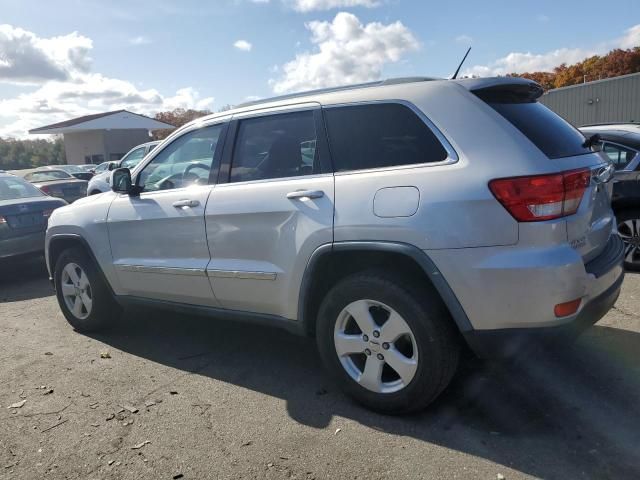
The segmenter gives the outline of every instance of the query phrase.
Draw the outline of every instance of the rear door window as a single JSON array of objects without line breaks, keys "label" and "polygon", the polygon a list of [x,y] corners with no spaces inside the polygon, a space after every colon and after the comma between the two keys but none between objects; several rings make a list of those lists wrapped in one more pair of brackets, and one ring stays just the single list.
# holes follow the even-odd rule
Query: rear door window
[{"label": "rear door window", "polygon": [[231,166],[230,182],[235,182],[294,177],[321,173],[319,158],[317,154],[315,121],[313,111],[300,111],[240,120]]},{"label": "rear door window", "polygon": [[448,155],[445,149],[431,129],[407,106],[394,103],[381,103],[361,105],[329,107],[324,111],[333,163],[335,171],[347,171],[439,162],[445,160]]},{"label": "rear door window", "polygon": [[590,153],[590,149],[584,146],[585,138],[580,132],[565,120],[544,105],[538,102],[502,102],[488,101],[487,103],[518,129],[523,134],[540,150],[550,159],[559,158]]},{"label": "rear door window", "polygon": [[637,152],[623,147],[605,142],[603,142],[603,151],[608,157],[614,165],[616,170],[621,170],[625,168],[636,156]]}]

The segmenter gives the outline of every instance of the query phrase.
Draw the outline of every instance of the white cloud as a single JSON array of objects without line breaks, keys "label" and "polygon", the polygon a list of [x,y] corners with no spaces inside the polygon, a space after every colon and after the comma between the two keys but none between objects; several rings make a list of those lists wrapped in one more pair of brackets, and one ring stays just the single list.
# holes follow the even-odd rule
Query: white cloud
[{"label": "white cloud", "polygon": [[129,39],[129,43],[132,45],[143,45],[152,44],[151,39],[145,36],[137,36]]},{"label": "white cloud", "polygon": [[237,49],[248,52],[252,50],[252,45],[250,42],[241,39],[234,42],[233,46]]},{"label": "white cloud", "polygon": [[460,35],[458,35],[455,39],[456,42],[459,43],[464,44],[468,44],[472,43],[473,40],[471,36],[464,34]]},{"label": "white cloud", "polygon": [[282,74],[278,80],[270,80],[274,93],[281,93],[346,84],[370,81],[380,78],[384,64],[398,62],[406,52],[419,48],[419,43],[410,30],[399,21],[388,24],[374,22],[363,25],[356,16],[350,13],[339,12],[331,22],[323,21],[314,21],[306,24],[307,29],[311,32],[311,42],[317,46],[316,51],[297,54],[295,58],[281,67]]},{"label": "white cloud", "polygon": [[[35,34],[13,27],[1,26],[0,31],[0,48],[8,43],[13,49],[0,50],[0,82],[11,83],[23,82],[40,83],[33,90],[22,93],[12,98],[0,99],[0,136],[27,137],[29,129],[83,115],[121,109],[127,109],[137,113],[152,115],[157,112],[179,108],[212,109],[214,97],[201,97],[193,87],[179,88],[174,95],[165,95],[153,88],[144,89],[129,81],[110,77],[89,71],[90,63],[89,53],[92,46],[91,40],[76,33],[49,39],[38,38]],[[6,32],[11,32],[13,38],[21,39],[17,43],[13,40],[3,43],[2,39],[8,39]],[[18,49],[14,45],[21,45],[26,48]]]},{"label": "white cloud", "polygon": [[321,10],[328,10],[338,8],[363,7],[372,8],[380,5],[380,1],[376,0],[285,0],[285,2],[291,5],[296,10],[302,12],[307,12]]},{"label": "white cloud", "polygon": [[638,24],[626,30],[624,36],[618,40],[619,46],[620,48],[627,49],[635,47],[640,46],[640,24]]},{"label": "white cloud", "polygon": [[89,38],[82,36],[75,32],[62,36],[47,38],[40,38],[33,33],[4,23],[0,28],[0,81],[27,84],[36,84],[51,80],[67,80],[75,73],[86,72],[90,69],[91,63],[89,53],[92,48],[92,42]]},{"label": "white cloud", "polygon": [[538,71],[552,71],[556,67],[564,63],[571,64],[581,61],[590,56],[604,54],[614,48],[631,48],[635,46],[640,46],[640,23],[626,30],[621,37],[602,43],[590,48],[562,48],[539,54],[530,52],[513,52],[486,65],[476,65],[465,70],[463,75],[491,76]]}]

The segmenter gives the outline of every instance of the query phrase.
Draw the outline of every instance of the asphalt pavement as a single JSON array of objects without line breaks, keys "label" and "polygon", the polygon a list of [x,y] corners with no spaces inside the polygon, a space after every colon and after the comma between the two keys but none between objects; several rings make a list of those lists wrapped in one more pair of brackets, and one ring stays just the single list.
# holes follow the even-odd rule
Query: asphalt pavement
[{"label": "asphalt pavement", "polygon": [[640,275],[627,274],[617,306],[574,345],[510,362],[466,361],[450,387],[428,410],[414,416],[386,417],[367,411],[346,398],[324,375],[313,340],[300,338],[280,330],[149,310],[130,310],[113,331],[91,336],[74,333],[61,314],[40,260],[0,266],[0,478],[165,479],[245,478],[350,479],[406,478],[487,479],[547,478],[552,479],[640,479]]}]

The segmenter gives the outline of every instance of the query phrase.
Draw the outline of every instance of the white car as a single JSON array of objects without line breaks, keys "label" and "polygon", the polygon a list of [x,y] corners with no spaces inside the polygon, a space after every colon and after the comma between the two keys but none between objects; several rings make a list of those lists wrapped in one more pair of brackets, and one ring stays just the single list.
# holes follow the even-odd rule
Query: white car
[{"label": "white car", "polygon": [[109,191],[111,190],[110,179],[112,170],[116,168],[127,168],[132,169],[152,150],[161,142],[159,141],[154,141],[139,145],[130,150],[122,159],[117,162],[105,162],[105,164],[109,163],[108,167],[99,172],[96,168],[96,173],[89,182],[87,189],[87,195],[93,195]]}]

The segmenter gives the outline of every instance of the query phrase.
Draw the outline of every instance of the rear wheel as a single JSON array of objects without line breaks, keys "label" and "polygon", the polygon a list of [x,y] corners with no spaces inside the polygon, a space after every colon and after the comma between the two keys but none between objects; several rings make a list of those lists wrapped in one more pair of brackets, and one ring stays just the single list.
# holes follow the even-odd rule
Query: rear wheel
[{"label": "rear wheel", "polygon": [[317,329],[317,342],[323,361],[329,372],[341,387],[357,401],[372,409],[385,413],[403,413],[424,408],[439,395],[449,382],[456,370],[460,348],[449,315],[435,291],[415,288],[381,272],[367,272],[353,275],[340,282],[327,294],[320,308]]},{"label": "rear wheel", "polygon": [[96,331],[104,328],[113,322],[119,317],[120,309],[92,259],[81,248],[70,248],[61,253],[56,263],[54,274],[57,300],[66,319],[77,331],[84,332]]},{"label": "rear wheel", "polygon": [[640,271],[640,209],[629,209],[617,212],[618,228],[619,233],[625,244],[625,254],[624,265],[627,270],[636,271]]}]

